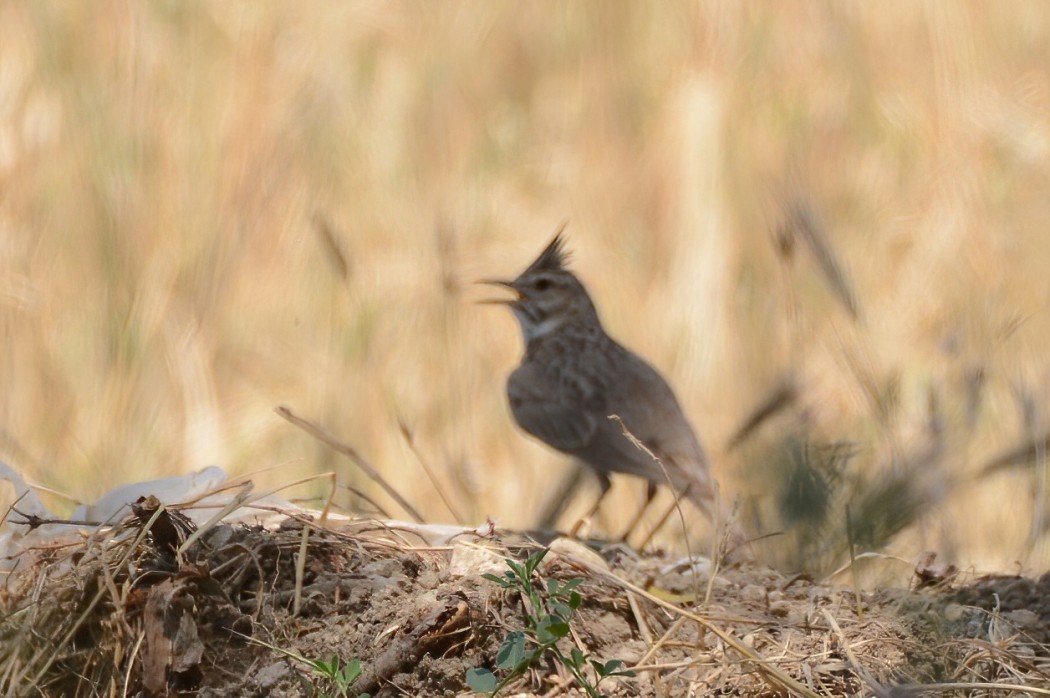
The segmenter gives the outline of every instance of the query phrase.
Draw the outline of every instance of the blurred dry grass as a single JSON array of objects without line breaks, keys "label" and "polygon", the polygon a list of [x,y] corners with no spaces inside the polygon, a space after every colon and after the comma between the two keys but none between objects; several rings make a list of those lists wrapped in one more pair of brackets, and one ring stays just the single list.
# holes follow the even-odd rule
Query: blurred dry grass
[{"label": "blurred dry grass", "polygon": [[[510,315],[479,305],[471,279],[520,271],[566,216],[576,263],[612,332],[669,374],[729,488],[769,527],[783,459],[845,443],[853,476],[916,474],[930,511],[894,545],[905,557],[929,546],[983,568],[1047,567],[1048,471],[1041,459],[979,480],[969,475],[997,454],[1044,433],[1050,389],[1050,196],[1050,11],[1038,1],[1010,3],[483,3],[19,2],[0,1],[0,457],[49,484],[89,499],[117,483],[219,464],[237,473],[285,463],[259,479],[270,485],[332,467],[359,481],[350,466],[272,414],[282,402],[322,423],[360,450],[433,520],[449,519],[397,426],[400,418],[412,429],[419,453],[443,477],[472,521],[489,514],[509,525],[529,525],[566,470],[564,460],[513,431],[501,385],[521,349]],[[786,381],[797,387],[798,401],[729,453],[726,444],[751,411]],[[797,565],[813,547],[772,544],[773,551]],[[640,488],[621,485],[615,495],[624,504],[640,498]]]}]

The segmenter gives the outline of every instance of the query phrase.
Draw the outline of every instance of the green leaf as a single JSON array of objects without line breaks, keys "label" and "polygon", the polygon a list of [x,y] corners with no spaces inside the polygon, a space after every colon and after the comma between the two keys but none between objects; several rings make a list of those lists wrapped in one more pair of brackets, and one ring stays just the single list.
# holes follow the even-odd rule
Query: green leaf
[{"label": "green leaf", "polygon": [[489,670],[485,668],[472,668],[467,670],[465,678],[467,684],[474,692],[489,694],[495,691],[498,685],[498,681],[495,675]]},{"label": "green leaf", "polygon": [[601,678],[616,676],[632,677],[636,675],[634,671],[621,669],[625,664],[623,660],[617,659],[607,660],[600,668],[595,661],[591,663],[595,665],[595,670]]},{"label": "green leaf", "polygon": [[508,566],[517,578],[522,581],[527,581],[529,578],[531,573],[526,571],[525,567],[510,559],[506,560]]},{"label": "green leaf", "polygon": [[584,580],[581,578],[573,578],[573,579],[566,581],[562,588],[562,592],[569,592],[573,591],[582,584]]},{"label": "green leaf", "polygon": [[544,548],[529,557],[526,563],[526,569],[530,578],[532,574],[542,561],[549,551],[549,548]]},{"label": "green leaf", "polygon": [[574,647],[570,653],[570,660],[573,667],[577,669],[581,669],[586,661],[586,656],[584,652],[578,648]]},{"label": "green leaf", "polygon": [[304,659],[305,663],[317,674],[324,676],[327,676],[327,665],[322,661],[316,660],[312,660]]},{"label": "green leaf", "polygon": [[582,581],[582,579],[574,578],[559,585],[555,579],[548,582],[548,592],[553,596],[561,598],[569,598],[575,591]]},{"label": "green leaf", "polygon": [[542,644],[549,645],[568,635],[570,631],[569,625],[562,619],[555,615],[546,615],[539,619],[536,628],[536,636],[538,641]]},{"label": "green leaf", "polygon": [[499,576],[489,573],[482,574],[482,578],[495,583],[504,588],[508,588],[513,586],[513,580],[505,576]]},{"label": "green leaf", "polygon": [[343,686],[347,687],[353,684],[358,679],[362,672],[362,666],[360,660],[355,658],[349,661],[344,667],[341,673],[341,678],[340,680]]},{"label": "green leaf", "polygon": [[553,615],[555,615],[562,620],[567,622],[572,619],[573,612],[573,608],[561,601],[551,601],[549,604]]},{"label": "green leaf", "polygon": [[338,677],[339,671],[340,661],[336,655],[333,655],[330,663],[323,660],[305,660],[308,665],[313,669],[314,673],[322,677],[330,680],[334,680]]},{"label": "green leaf", "polygon": [[578,592],[574,591],[570,594],[569,601],[569,605],[574,611],[579,608],[582,602],[582,596]]},{"label": "green leaf", "polygon": [[497,666],[502,669],[516,669],[522,663],[525,658],[525,636],[523,632],[519,631],[515,631],[508,634],[501,645],[496,655]]}]

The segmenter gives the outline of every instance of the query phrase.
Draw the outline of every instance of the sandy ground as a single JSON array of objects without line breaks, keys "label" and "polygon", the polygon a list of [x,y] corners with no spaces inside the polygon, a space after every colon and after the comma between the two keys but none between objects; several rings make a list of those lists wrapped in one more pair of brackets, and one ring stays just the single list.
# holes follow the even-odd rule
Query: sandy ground
[{"label": "sandy ground", "polygon": [[[536,609],[519,587],[506,589],[482,574],[504,577],[508,558],[521,562],[541,548],[518,534],[462,535],[434,545],[415,534],[358,522],[327,531],[289,519],[278,531],[234,525],[216,525],[176,556],[161,516],[148,536],[132,536],[136,528],[29,555],[2,595],[3,673],[7,695],[359,696],[454,696],[471,693],[464,677],[471,668],[488,668],[505,677],[497,665],[501,644],[514,631],[528,632]],[[565,656],[575,649],[601,664],[616,658],[635,673],[603,679],[593,696],[790,695],[975,695],[1005,695],[1050,684],[1050,578],[997,577],[952,585],[952,578],[924,578],[925,589],[889,589],[860,594],[748,563],[716,568],[659,552],[642,554],[622,546],[595,547],[561,538],[533,573],[541,606],[552,602],[547,580],[578,580],[579,605],[568,619],[569,632],[557,645]],[[506,685],[501,695],[588,695],[550,651],[545,653]],[[341,667],[356,659],[362,671],[345,694],[308,662],[336,657]]]}]

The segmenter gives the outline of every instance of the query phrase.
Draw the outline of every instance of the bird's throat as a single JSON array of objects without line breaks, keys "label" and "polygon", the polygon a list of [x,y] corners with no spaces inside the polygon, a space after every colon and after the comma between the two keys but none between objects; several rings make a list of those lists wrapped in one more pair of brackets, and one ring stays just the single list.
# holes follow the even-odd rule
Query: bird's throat
[{"label": "bird's throat", "polygon": [[526,346],[535,340],[551,333],[556,330],[564,324],[565,319],[554,316],[544,318],[536,320],[530,317],[526,317],[519,315],[518,318],[522,329],[523,337]]}]

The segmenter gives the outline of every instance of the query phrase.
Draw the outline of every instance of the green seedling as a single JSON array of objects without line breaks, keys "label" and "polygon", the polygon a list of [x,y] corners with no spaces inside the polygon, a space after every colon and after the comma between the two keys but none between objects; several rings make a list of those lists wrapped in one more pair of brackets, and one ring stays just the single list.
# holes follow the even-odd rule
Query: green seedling
[{"label": "green seedling", "polygon": [[[320,693],[323,698],[335,697],[346,698],[350,696],[350,687],[360,676],[362,672],[361,662],[357,659],[352,659],[344,665],[337,655],[333,654],[330,661],[302,659],[305,664],[310,667],[314,675],[326,683],[326,690]],[[369,694],[359,694],[356,698],[370,698]]]},{"label": "green seedling", "polygon": [[524,564],[510,559],[505,560],[509,569],[501,576],[485,573],[484,578],[497,584],[504,589],[521,593],[528,601],[524,628],[510,632],[502,642],[496,656],[496,668],[502,675],[501,679],[489,668],[475,667],[466,672],[466,682],[471,689],[479,693],[494,696],[512,681],[522,675],[545,655],[550,654],[561,663],[590,698],[603,698],[598,687],[604,679],[613,676],[634,676],[633,672],[623,669],[623,661],[615,659],[603,663],[593,659],[579,648],[574,646],[567,654],[558,643],[569,636],[571,620],[583,601],[578,589],[584,580],[577,578],[562,582],[548,578],[545,585],[534,582],[535,571],[549,550],[543,549],[529,557]]}]

